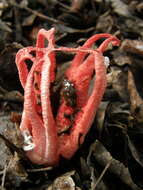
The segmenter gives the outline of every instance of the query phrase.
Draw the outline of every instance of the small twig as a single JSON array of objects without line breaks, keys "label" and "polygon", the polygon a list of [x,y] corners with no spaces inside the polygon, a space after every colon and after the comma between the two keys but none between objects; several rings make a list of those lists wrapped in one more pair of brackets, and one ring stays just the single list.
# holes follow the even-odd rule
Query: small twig
[{"label": "small twig", "polygon": [[5,172],[3,171],[4,170],[0,171],[0,175],[1,175]]},{"label": "small twig", "polygon": [[7,93],[9,91],[6,90],[0,86],[0,93],[3,94]]},{"label": "small twig", "polygon": [[[110,163],[110,167],[107,168],[109,171],[110,172],[116,175],[121,181],[127,185],[133,190],[139,190],[139,189],[136,184],[132,181],[128,168],[125,167],[122,163],[117,160],[114,159],[102,144],[98,141],[97,140],[95,144],[94,142],[91,152],[93,149],[93,152],[92,152],[95,158],[98,163],[106,168],[107,165],[108,167],[108,163]],[[110,162],[111,160],[111,164]]]},{"label": "small twig", "polygon": [[43,14],[31,9],[27,7],[24,7],[24,9],[32,13],[41,18],[49,21],[50,22],[57,24],[64,24],[64,25],[66,24],[61,21],[53,18],[52,18],[48,16],[46,16]]},{"label": "small twig", "polygon": [[103,177],[105,173],[110,166],[112,161],[112,158],[106,165],[101,174],[97,180],[93,187],[93,189],[96,189],[97,185],[99,184]]},{"label": "small twig", "polygon": [[1,187],[4,187],[5,180],[7,168],[7,165],[5,165],[3,172],[2,180],[1,185]]},{"label": "small twig", "polygon": [[56,1],[59,5],[68,10],[72,9],[71,8],[70,6],[66,5],[65,4],[58,1]]},{"label": "small twig", "polygon": [[91,27],[86,29],[78,29],[72,28],[68,26],[67,25],[65,22],[52,18],[48,16],[43,15],[45,14],[40,13],[37,11],[31,9],[31,8],[24,6],[22,6],[12,1],[11,4],[16,7],[22,9],[23,9],[37,16],[50,22],[56,24],[60,24],[64,26],[66,29],[67,27],[68,33],[84,33],[92,31],[96,28],[95,27]]},{"label": "small twig", "polygon": [[[0,101],[5,101],[19,103],[21,102],[22,104],[23,100],[23,95],[18,91],[12,91],[8,92],[6,91],[1,91],[1,89],[0,87]],[[2,92],[2,95],[1,93]]]},{"label": "small twig", "polygon": [[8,169],[9,168],[12,161],[12,157],[7,165],[6,163],[3,171],[0,172],[3,174],[1,181],[1,186],[3,189],[4,185],[6,176],[6,173]]},{"label": "small twig", "polygon": [[33,10],[31,8],[24,6],[22,6],[12,1],[11,4],[16,7],[22,9],[24,9],[33,14],[41,18],[53,23],[58,24],[64,24],[65,25],[65,23],[63,23],[63,22],[56,19],[50,17],[38,12],[39,11]]},{"label": "small twig", "polygon": [[20,41],[21,38],[22,40],[22,30],[20,21],[19,17],[20,18],[19,16],[20,10],[15,7],[14,8],[15,24],[16,34],[16,41]]},{"label": "small twig", "polygon": [[53,169],[53,167],[45,167],[45,168],[31,169],[27,169],[27,172],[31,172],[31,173],[44,171],[48,171]]},{"label": "small twig", "polygon": [[25,154],[23,150],[19,148],[11,142],[4,136],[1,134],[0,133],[0,138],[3,139],[6,144],[10,149],[11,150],[14,152],[15,151],[20,155],[18,156],[22,156],[21,157],[26,159],[27,160],[25,157]]}]

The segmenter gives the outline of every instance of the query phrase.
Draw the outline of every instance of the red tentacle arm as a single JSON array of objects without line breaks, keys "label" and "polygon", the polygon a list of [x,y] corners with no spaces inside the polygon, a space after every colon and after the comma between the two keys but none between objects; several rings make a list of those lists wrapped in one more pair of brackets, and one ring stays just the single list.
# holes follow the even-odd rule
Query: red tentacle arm
[{"label": "red tentacle arm", "polygon": [[18,71],[20,81],[23,88],[25,87],[26,82],[28,74],[28,70],[26,62],[26,60],[29,60],[34,63],[35,62],[35,58],[30,54],[33,50],[35,48],[31,47],[26,47],[28,48],[24,48],[18,51],[18,53],[16,55],[16,60],[15,60]]},{"label": "red tentacle arm", "polygon": [[88,99],[86,103],[86,104],[76,116],[75,118],[75,122],[73,128],[72,128],[70,136],[66,135],[66,134],[60,137],[60,145],[61,143],[60,151],[63,157],[67,158],[71,158],[75,152],[76,152],[79,147],[79,145],[83,143],[85,136],[87,133],[92,123],[96,113],[98,107],[100,103],[106,87],[106,67],[104,63],[104,58],[102,55],[102,54],[95,52],[94,57],[94,67],[96,74],[96,79],[94,83],[94,88],[92,93]]},{"label": "red tentacle arm", "polygon": [[[58,131],[64,131],[61,129],[65,128],[69,128],[70,124],[71,125],[78,131],[78,127],[74,125],[76,125],[76,119],[78,114],[80,115],[83,110],[83,108],[87,103],[89,96],[90,86],[90,82],[93,78],[94,71],[96,72],[95,67],[95,63],[97,62],[94,55],[102,55],[106,48],[108,47],[109,43],[111,43],[114,45],[119,45],[119,41],[117,38],[107,34],[101,35],[99,33],[99,38],[98,35],[91,38],[92,40],[89,39],[83,46],[76,49],[74,50],[72,47],[72,51],[77,51],[77,53],[71,64],[70,68],[66,71],[65,75],[68,80],[72,82],[76,90],[76,108],[71,108],[71,106],[67,105],[66,101],[63,100],[58,112],[58,114],[56,118],[56,120]],[[96,50],[86,49],[85,50],[85,45],[86,47],[90,47],[94,42],[94,40],[98,40],[101,36],[105,37],[109,37],[108,36],[110,37],[104,41]],[[82,61],[81,63],[78,59],[78,64],[75,64],[75,60],[79,55]],[[69,117],[74,117],[74,121],[72,121],[69,118],[65,117],[65,114],[71,116]],[[97,95],[101,92],[102,95],[105,91],[97,91]],[[61,48],[62,50],[66,51],[66,49],[65,48]],[[102,77],[104,83],[105,77]],[[90,112],[90,109],[85,111]],[[67,49],[68,52],[71,49]],[[76,112],[80,112],[79,113],[75,114]],[[103,58],[103,63],[104,61],[104,56]],[[97,78],[97,74],[96,73],[96,78]],[[103,72],[105,74],[104,69]],[[96,109],[96,108],[97,107],[93,108]],[[81,110],[81,111],[78,110],[82,109]],[[79,135],[80,134],[76,135],[79,136]],[[88,56],[86,55],[89,54]],[[76,144],[78,143],[77,141]]]}]

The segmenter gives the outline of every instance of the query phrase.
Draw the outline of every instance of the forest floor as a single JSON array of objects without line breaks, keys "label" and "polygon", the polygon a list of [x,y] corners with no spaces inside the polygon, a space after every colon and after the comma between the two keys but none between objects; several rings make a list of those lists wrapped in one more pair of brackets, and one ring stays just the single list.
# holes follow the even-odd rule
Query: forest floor
[{"label": "forest floor", "polygon": [[[139,190],[143,189],[143,87],[142,83],[143,79],[143,19],[143,4],[142,0],[61,0],[39,0],[35,1],[29,0],[0,0],[0,189],[5,190],[91,190]],[[83,144],[71,160],[62,159],[57,167],[45,167],[32,164],[26,157],[22,149],[22,140],[20,137],[19,125],[23,108],[23,90],[20,83],[14,57],[20,48],[35,45],[38,31],[42,28],[48,30],[53,27],[56,29],[55,41],[57,46],[76,47],[80,46],[90,37],[95,34],[102,33],[109,33],[118,37],[121,41],[120,47],[111,48],[104,54],[110,58],[110,64],[107,70],[107,88],[99,108],[92,126]],[[57,66],[62,73],[73,57],[73,53],[58,53],[57,58]]]}]

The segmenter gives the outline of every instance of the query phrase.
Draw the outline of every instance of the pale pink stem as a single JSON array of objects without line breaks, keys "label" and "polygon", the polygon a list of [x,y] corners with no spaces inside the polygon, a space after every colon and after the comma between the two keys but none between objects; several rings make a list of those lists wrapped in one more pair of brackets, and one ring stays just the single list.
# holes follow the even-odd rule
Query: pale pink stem
[{"label": "pale pink stem", "polygon": [[[45,143],[46,142],[45,138],[45,133],[42,120],[40,118],[37,113],[35,109],[35,97],[33,93],[33,73],[36,66],[36,63],[31,69],[28,75],[27,80],[25,87],[24,106],[24,112],[26,116],[29,120],[32,127],[31,128],[30,134],[31,134],[34,145],[35,143],[35,147],[34,149],[27,152],[28,157],[35,163],[43,164],[44,155],[45,147],[46,146]],[[20,127],[22,132],[24,132],[26,127],[25,125],[25,121],[22,121],[21,125]],[[38,137],[40,138],[37,138]]]},{"label": "pale pink stem", "polygon": [[45,156],[47,159],[48,164],[54,164],[59,161],[59,156],[57,153],[58,148],[57,137],[57,132],[55,120],[54,120],[51,107],[50,98],[50,68],[52,64],[52,63],[49,57],[48,58],[48,53],[44,55],[44,61],[41,74],[42,74],[41,79],[41,100],[43,121],[45,130],[46,141]]},{"label": "pale pink stem", "polygon": [[20,130],[22,131],[26,131],[30,132],[32,130],[31,126],[32,128],[30,121],[27,116],[25,112],[25,110],[23,110],[21,121],[20,126]]}]

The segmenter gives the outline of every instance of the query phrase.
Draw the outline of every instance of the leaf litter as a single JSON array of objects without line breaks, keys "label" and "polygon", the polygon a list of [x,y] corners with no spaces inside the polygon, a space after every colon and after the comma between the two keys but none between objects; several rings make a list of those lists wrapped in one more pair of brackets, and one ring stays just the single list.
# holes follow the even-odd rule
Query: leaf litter
[{"label": "leaf litter", "polygon": [[[0,155],[1,159],[0,164],[1,189],[20,189],[33,189],[37,188],[41,190],[46,189],[80,189],[84,190],[89,189],[130,189],[137,190],[143,188],[143,143],[142,145],[143,133],[142,125],[143,121],[143,89],[142,82],[143,76],[143,67],[142,63],[143,55],[143,27],[142,18],[143,5],[141,0],[137,1],[123,0],[118,1],[106,0],[89,0],[91,1],[82,0],[78,1],[74,0],[67,1],[63,0],[58,1],[44,0],[33,1],[27,0],[17,1],[19,0],[3,0],[0,4],[0,67],[1,74],[0,77]],[[36,34],[40,28],[50,29],[53,25],[56,29],[56,41],[59,46],[62,45],[76,47],[80,45],[90,36],[97,33],[106,32],[116,35],[122,42],[121,47],[115,50],[110,50],[106,54],[110,59],[110,65],[107,72],[108,84],[105,94],[92,127],[84,143],[76,154],[70,161],[61,159],[60,165],[49,170],[41,166],[34,165],[29,162],[22,151],[22,145],[23,141],[19,131],[19,123],[21,119],[23,99],[23,92],[18,80],[18,76],[14,61],[16,53],[21,47],[34,44]],[[57,59],[59,60],[58,69],[57,85],[55,89],[58,91],[60,85],[59,82],[68,62],[72,59],[73,54],[59,54]]]}]

